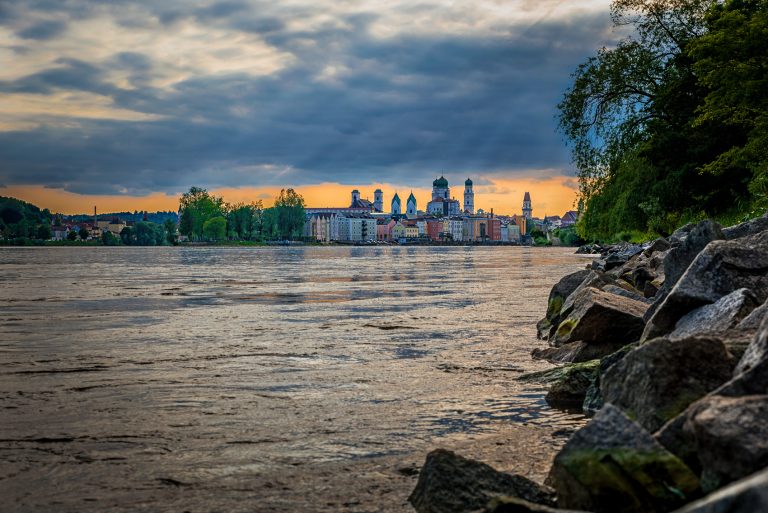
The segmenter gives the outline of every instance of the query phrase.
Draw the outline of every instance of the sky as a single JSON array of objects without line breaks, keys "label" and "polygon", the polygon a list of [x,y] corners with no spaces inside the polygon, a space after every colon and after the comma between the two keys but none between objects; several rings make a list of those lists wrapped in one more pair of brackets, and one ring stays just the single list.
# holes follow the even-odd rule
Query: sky
[{"label": "sky", "polygon": [[607,0],[475,0],[468,2],[429,0],[166,0],[162,1],[2,0],[0,8],[0,195],[14,196],[62,213],[132,210],[176,210],[179,194],[193,186],[204,187],[231,202],[261,200],[269,204],[282,187],[293,187],[306,198],[308,206],[347,206],[352,188],[372,200],[374,188],[383,188],[387,205],[395,191],[403,198],[413,190],[422,208],[429,199],[432,180],[441,175],[448,177],[453,195],[461,200],[465,178],[474,179],[476,207],[504,214],[519,213],[524,191],[531,191],[535,216],[561,214],[574,206],[576,183],[564,139],[556,130],[556,107],[577,64],[618,38],[611,28]]}]

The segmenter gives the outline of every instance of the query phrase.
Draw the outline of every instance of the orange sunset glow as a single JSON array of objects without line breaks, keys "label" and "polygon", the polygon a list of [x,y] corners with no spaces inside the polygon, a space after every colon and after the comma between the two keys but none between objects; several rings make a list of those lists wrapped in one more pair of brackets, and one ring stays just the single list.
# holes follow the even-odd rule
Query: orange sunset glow
[{"label": "orange sunset glow", "polygon": [[[565,211],[573,209],[576,196],[575,182],[571,177],[557,176],[542,180],[530,179],[503,180],[497,179],[490,181],[491,185],[475,185],[476,207],[500,214],[519,214],[524,192],[529,191],[532,195],[535,214],[540,217],[547,215],[562,215]],[[179,195],[156,193],[144,196],[108,195],[85,195],[39,186],[13,186],[0,189],[0,195],[16,197],[57,213],[68,214],[92,213],[94,205],[102,213],[140,210],[153,211],[176,211],[179,205]],[[349,205],[351,189],[360,189],[361,197],[372,199],[374,189],[381,188],[384,193],[385,211],[395,191],[404,199],[412,190],[417,199],[419,206],[422,210],[431,197],[430,179],[423,181],[425,186],[413,189],[394,186],[386,183],[377,183],[366,185],[349,185],[334,183],[293,186],[304,198],[308,207],[336,207]],[[243,187],[214,189],[209,192],[224,198],[227,203],[248,202],[262,200],[265,206],[270,206],[281,187]],[[452,185],[452,196],[461,198],[463,184]]]}]

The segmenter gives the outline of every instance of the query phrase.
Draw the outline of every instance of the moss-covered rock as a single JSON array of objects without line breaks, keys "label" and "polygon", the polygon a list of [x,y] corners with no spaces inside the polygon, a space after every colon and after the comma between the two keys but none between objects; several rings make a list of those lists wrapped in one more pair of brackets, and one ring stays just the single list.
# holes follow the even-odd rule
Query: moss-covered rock
[{"label": "moss-covered rock", "polygon": [[556,490],[560,507],[593,511],[597,513],[660,513],[671,511],[699,495],[699,484],[697,476],[680,460],[657,443],[649,434],[617,408],[607,403],[590,423],[575,434],[556,457],[549,477]]}]

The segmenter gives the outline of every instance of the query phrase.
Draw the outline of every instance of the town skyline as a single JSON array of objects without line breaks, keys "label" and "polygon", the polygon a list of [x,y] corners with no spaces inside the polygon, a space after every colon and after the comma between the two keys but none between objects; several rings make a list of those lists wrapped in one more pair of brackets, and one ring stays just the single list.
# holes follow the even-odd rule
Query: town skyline
[{"label": "town skyline", "polygon": [[[546,179],[510,180],[487,180],[473,176],[476,199],[476,208],[495,212],[502,215],[519,213],[523,194],[529,191],[534,198],[537,216],[560,215],[564,212],[575,209],[576,191],[575,180],[565,177],[554,177]],[[361,197],[373,201],[373,191],[379,187],[384,193],[386,206],[397,191],[403,201],[412,191],[421,209],[431,198],[431,183],[439,174],[413,184],[419,187],[398,186],[386,183],[356,184],[327,183],[295,186],[291,185],[270,187],[212,188],[208,192],[222,197],[229,203],[248,203],[261,200],[265,206],[271,206],[274,199],[282,188],[293,188],[301,193],[309,207],[330,207],[348,203],[350,190],[360,189]],[[85,195],[40,186],[0,187],[0,196],[14,197],[60,214],[71,215],[92,213],[94,205],[100,212],[149,211],[174,211],[178,209],[180,193],[174,194],[155,193],[144,196],[106,195]],[[461,190],[454,188],[462,184],[466,176],[452,180],[452,196],[461,201]],[[455,173],[445,173],[452,177],[462,176]]]}]

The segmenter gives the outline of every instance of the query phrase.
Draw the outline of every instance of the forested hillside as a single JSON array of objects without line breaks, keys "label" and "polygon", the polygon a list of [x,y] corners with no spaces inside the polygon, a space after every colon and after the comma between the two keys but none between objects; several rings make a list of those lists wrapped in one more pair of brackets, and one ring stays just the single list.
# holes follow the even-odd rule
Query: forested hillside
[{"label": "forested hillside", "polygon": [[685,222],[710,217],[730,222],[763,212],[768,206],[768,4],[765,0],[616,0],[612,5],[612,17],[616,26],[631,30],[631,34],[612,49],[603,48],[574,72],[572,84],[559,106],[559,124],[568,141],[579,176],[582,218],[577,229],[587,239],[609,239],[624,231],[666,235]]}]

